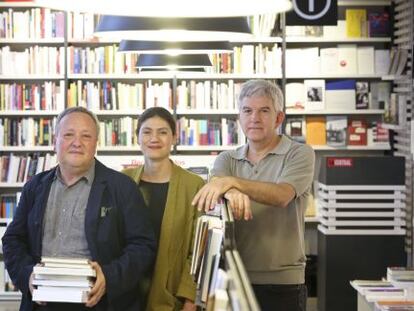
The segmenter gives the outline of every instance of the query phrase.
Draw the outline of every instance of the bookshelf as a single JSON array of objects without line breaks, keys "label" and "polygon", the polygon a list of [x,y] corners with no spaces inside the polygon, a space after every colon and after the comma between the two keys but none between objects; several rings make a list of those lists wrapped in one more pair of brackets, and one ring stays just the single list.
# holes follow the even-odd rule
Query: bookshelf
[{"label": "bookshelf", "polygon": [[[282,67],[282,60],[286,58],[286,52],[283,48],[285,44],[287,49],[319,47],[324,48],[335,47],[339,44],[354,44],[358,46],[372,46],[376,49],[388,49],[392,43],[390,36],[378,38],[366,37],[354,38],[326,36],[312,37],[291,35],[283,36],[274,36],[259,34],[254,39],[243,42],[232,42],[237,52],[244,51],[249,59],[247,68],[234,71],[234,66],[225,66],[219,61],[215,63],[215,69],[207,73],[137,72],[133,67],[135,56],[115,56],[116,41],[98,40],[92,37],[95,16],[69,13],[65,17],[63,37],[8,37],[0,38],[0,49],[8,45],[12,51],[23,51],[33,46],[48,47],[63,51],[59,57],[60,71],[52,73],[29,72],[22,74],[5,73],[0,75],[0,84],[37,84],[41,86],[46,82],[51,82],[58,86],[62,86],[63,92],[59,92],[59,99],[49,100],[56,105],[51,108],[40,110],[0,109],[0,120],[29,118],[53,120],[63,108],[68,106],[70,99],[65,93],[73,85],[79,91],[89,83],[90,87],[112,82],[112,89],[119,92],[117,86],[142,88],[142,104],[126,107],[102,106],[91,108],[103,122],[112,122],[130,117],[128,122],[129,134],[134,133],[134,121],[143,110],[148,100],[147,95],[150,80],[152,87],[159,88],[165,83],[163,98],[167,98],[163,104],[173,112],[178,119],[183,117],[189,120],[213,120],[220,124],[223,119],[237,119],[237,108],[234,101],[236,91],[232,92],[233,99],[231,107],[224,108],[216,106],[212,108],[198,107],[196,101],[192,105],[191,94],[186,94],[188,101],[185,106],[173,97],[182,83],[210,84],[209,91],[213,90],[213,83],[235,86],[249,79],[266,79],[275,81],[281,84],[300,81],[322,79],[329,81],[348,79],[370,81],[405,81],[410,76],[399,76],[376,74],[357,74],[287,73]],[[351,109],[326,109],[322,111],[286,111],[287,117],[325,116],[338,115],[348,117],[363,117],[373,121],[382,119],[384,109]],[[212,157],[220,151],[234,149],[235,145],[243,143],[243,136],[239,133],[237,143],[214,145],[191,145],[181,144],[174,147],[173,154],[198,158],[200,163],[205,164],[203,156],[208,155]],[[106,158],[113,156],[118,159],[109,163],[117,168],[124,157],[128,158],[126,163],[130,163],[129,157],[137,157],[139,149],[131,134],[127,144],[101,144],[98,148],[98,158],[105,162]],[[380,154],[389,153],[391,146],[386,144],[336,147],[327,145],[314,145],[317,154]],[[1,146],[0,157],[11,154],[22,155],[34,154],[42,156],[53,151],[52,145],[42,146],[34,145]],[[344,10],[348,7],[377,8],[391,5],[391,1],[345,1],[339,1],[340,19],[344,20]],[[19,12],[36,9],[32,4],[25,2],[0,3],[0,12]],[[255,70],[258,66],[254,61],[254,56],[260,50],[269,50],[272,66],[265,67],[261,61],[262,70]],[[21,182],[0,182],[0,194],[18,191],[23,186]],[[103,68],[99,69],[98,65],[89,69],[81,55],[90,55],[95,62],[99,53],[103,53]],[[280,30],[286,27],[279,20]],[[108,55],[111,55],[112,61],[108,64]],[[75,63],[75,50],[79,58]],[[151,101],[160,99],[154,95]],[[311,224],[316,218],[311,218]],[[206,88],[202,92],[207,93]]]}]

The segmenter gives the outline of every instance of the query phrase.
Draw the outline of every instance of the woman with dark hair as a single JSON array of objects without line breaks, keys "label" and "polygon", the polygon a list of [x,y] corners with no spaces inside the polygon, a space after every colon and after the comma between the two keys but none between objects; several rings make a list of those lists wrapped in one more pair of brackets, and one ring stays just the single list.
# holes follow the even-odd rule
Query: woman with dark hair
[{"label": "woman with dark hair", "polygon": [[204,184],[202,178],[174,164],[169,158],[171,148],[176,140],[176,124],[174,118],[168,110],[160,107],[146,109],[139,119],[137,131],[138,141],[144,156],[144,165],[135,168],[122,171],[132,178],[138,185],[150,210],[151,218],[158,241],[158,250],[154,270],[150,281],[148,298],[146,310],[196,310],[194,303],[196,289],[195,284],[189,272],[191,260],[192,242],[195,223],[199,213],[191,204],[193,197]]}]

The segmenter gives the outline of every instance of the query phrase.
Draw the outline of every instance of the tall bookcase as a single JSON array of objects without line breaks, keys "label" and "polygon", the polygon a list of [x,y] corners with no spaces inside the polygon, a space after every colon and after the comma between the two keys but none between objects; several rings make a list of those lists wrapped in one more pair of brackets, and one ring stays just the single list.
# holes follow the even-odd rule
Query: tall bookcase
[{"label": "tall bookcase", "polygon": [[[276,81],[285,89],[287,83],[308,80],[318,80],[333,81],[347,79],[370,81],[381,81],[382,75],[289,74],[286,70],[286,49],[313,47],[334,47],[338,44],[353,44],[378,48],[389,48],[393,38],[379,38],[295,37],[285,35],[284,19],[280,17],[276,24],[280,26],[279,36],[259,35],[250,42],[233,42],[238,56],[230,57],[223,55],[215,59],[215,70],[209,73],[171,73],[137,72],[134,67],[136,56],[115,54],[117,42],[105,42],[90,38],[96,18],[92,16],[59,12],[63,17],[52,18],[48,25],[56,20],[64,26],[58,37],[50,36],[43,38],[12,37],[0,39],[0,48],[10,46],[10,51],[20,51],[37,46],[54,48],[61,52],[58,57],[60,63],[58,72],[42,74],[36,71],[17,75],[0,73],[0,83],[26,85],[52,83],[52,98],[46,101],[52,105],[34,109],[14,108],[0,111],[0,120],[33,119],[32,123],[41,119],[45,124],[49,139],[42,142],[16,146],[0,145],[0,156],[9,155],[26,156],[34,153],[38,157],[53,152],[52,139],[54,119],[63,108],[81,103],[95,111],[102,124],[101,143],[98,148],[98,158],[108,165],[117,169],[137,162],[139,151],[134,134],[136,119],[143,109],[156,103],[170,109],[183,124],[193,124],[204,134],[207,126],[207,135],[202,141],[182,143],[189,137],[180,137],[181,144],[174,147],[174,158],[183,166],[210,166],[219,151],[231,149],[242,143],[244,139],[236,123],[228,122],[237,120],[237,109],[235,101],[238,85],[249,79],[261,78]],[[384,154],[391,151],[390,145],[340,146],[314,145],[317,155],[350,155]],[[287,118],[313,116],[356,116],[374,120],[381,120],[384,109],[304,111],[287,111]],[[339,19],[344,19],[344,9],[350,7],[377,8],[391,5],[391,0],[367,1],[339,0]],[[35,8],[26,3],[9,3],[0,3],[0,12],[29,11]],[[0,195],[12,194],[21,190],[23,182],[0,182]],[[216,106],[216,100],[227,97],[225,105]],[[111,136],[114,129],[118,129],[119,135]],[[266,63],[266,53],[272,53],[269,59]],[[40,22],[44,19],[44,13],[40,13]],[[220,134],[223,130],[228,131],[226,135]],[[249,63],[243,67],[242,61]],[[240,57],[240,61],[235,61],[236,57]],[[85,98],[89,98],[89,107]],[[3,228],[8,220],[3,221]]]}]

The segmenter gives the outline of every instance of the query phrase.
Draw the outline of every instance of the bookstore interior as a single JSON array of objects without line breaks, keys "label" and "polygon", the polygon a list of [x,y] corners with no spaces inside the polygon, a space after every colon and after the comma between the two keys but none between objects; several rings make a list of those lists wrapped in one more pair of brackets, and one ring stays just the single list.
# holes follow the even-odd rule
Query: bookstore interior
[{"label": "bookstore interior", "polygon": [[[244,81],[264,78],[277,83],[283,91],[285,120],[280,132],[313,148],[316,156],[314,181],[305,216],[306,274],[308,297],[316,297],[316,311],[414,310],[413,178],[414,130],[412,106],[414,90],[413,75],[414,5],[413,0],[392,0],[248,1],[228,1],[231,6],[211,0],[210,8],[155,2],[158,8],[110,0],[98,5],[93,1],[34,1],[0,1],[0,237],[4,233],[15,212],[23,186],[32,176],[56,165],[54,150],[54,131],[58,114],[68,107],[82,106],[96,113],[99,119],[100,131],[96,158],[108,166],[119,171],[144,162],[135,133],[138,118],[146,108],[160,106],[169,110],[176,119],[178,140],[171,151],[173,161],[207,179],[215,159],[220,152],[234,149],[247,141],[238,122],[237,96]],[[220,202],[211,213],[199,217],[196,228],[191,272],[197,284],[197,303],[202,310],[260,310],[234,240],[234,217],[226,204]],[[42,258],[42,267],[36,267],[33,298],[42,301],[84,301],[95,271],[84,261]],[[21,296],[12,283],[0,258],[0,310],[3,303],[20,300]],[[62,286],[53,269],[80,276],[64,285],[75,288],[61,294],[51,287]],[[183,36],[168,31],[181,28]],[[170,57],[166,51],[178,53]]]}]

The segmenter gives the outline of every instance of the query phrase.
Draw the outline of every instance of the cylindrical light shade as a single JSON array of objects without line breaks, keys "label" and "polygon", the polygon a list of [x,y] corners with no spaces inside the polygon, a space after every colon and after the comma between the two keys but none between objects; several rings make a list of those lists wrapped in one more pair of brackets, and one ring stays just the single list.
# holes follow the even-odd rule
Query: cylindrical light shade
[{"label": "cylindrical light shade", "polygon": [[197,73],[205,73],[207,69],[203,68],[175,68],[171,69],[167,68],[142,68],[141,67],[140,72],[152,72],[156,73],[165,72],[169,71],[168,72],[172,71],[177,72],[183,72],[188,73],[192,72]]},{"label": "cylindrical light shade", "polygon": [[146,1],[144,4],[142,1],[120,0],[115,1],[111,0],[33,0],[34,6],[47,7],[60,10],[83,12],[87,12],[99,14],[109,14],[129,16],[168,17],[215,17],[238,16],[245,16],[261,14],[274,13],[286,11],[291,9],[292,5],[290,0],[211,0],[207,2],[202,2],[194,0],[176,0],[172,1],[156,0]]},{"label": "cylindrical light shade", "polygon": [[213,66],[208,56],[204,54],[186,55],[181,55],[173,56],[157,54],[141,54],[138,58],[136,67],[141,68],[201,68]]},{"label": "cylindrical light shade", "polygon": [[149,41],[127,40],[122,40],[119,45],[118,52],[133,52],[141,54],[166,54],[170,55],[193,54],[220,53],[232,53],[233,49],[231,45],[228,41],[212,41],[188,42],[158,41]]},{"label": "cylindrical light shade", "polygon": [[103,15],[100,19],[94,34],[99,37],[110,39],[123,39],[136,40],[159,41],[218,41],[239,40],[248,39],[252,37],[247,18],[243,17],[217,18],[155,18],[107,15]]}]

